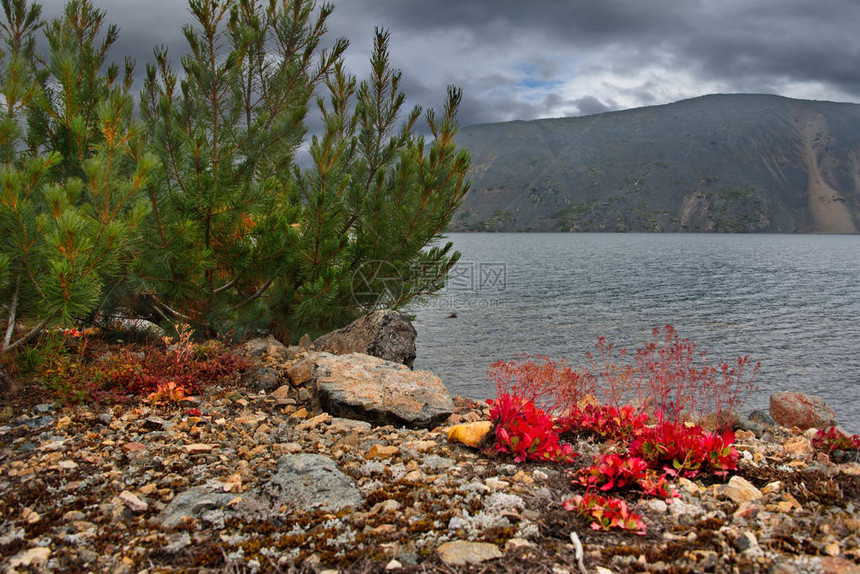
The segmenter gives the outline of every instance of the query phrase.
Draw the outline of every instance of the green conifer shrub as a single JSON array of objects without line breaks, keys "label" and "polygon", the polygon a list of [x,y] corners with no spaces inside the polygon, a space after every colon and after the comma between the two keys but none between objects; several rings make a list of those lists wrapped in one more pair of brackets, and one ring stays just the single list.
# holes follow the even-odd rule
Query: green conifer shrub
[{"label": "green conifer shrub", "polygon": [[49,50],[44,58],[35,54],[35,34],[43,26],[40,7],[25,0],[2,0],[2,29],[4,56],[0,70],[0,113],[3,117],[0,129],[0,308],[6,328],[0,349],[5,352],[30,339],[51,323],[68,323],[93,313],[108,303],[125,278],[137,227],[148,208],[142,194],[158,161],[144,151],[142,131],[134,118],[134,103],[130,93],[133,66],[127,60],[121,82],[119,65],[107,65],[107,52],[116,39],[118,30],[112,25],[101,35],[104,15],[87,0],[70,0],[62,16],[44,27]]},{"label": "green conifer shrub", "polygon": [[[432,144],[412,132],[421,110],[414,110],[398,125],[404,97],[399,88],[400,74],[388,67],[388,35],[378,31],[371,78],[360,84],[344,71],[342,59],[348,43],[340,38],[327,50],[320,49],[333,6],[327,3],[316,10],[313,0],[190,0],[194,24],[183,29],[190,53],[182,59],[183,80],[173,70],[165,49],[157,48],[141,100],[150,144],[165,168],[158,185],[151,189],[145,249],[136,266],[141,293],[164,319],[191,321],[200,331],[244,333],[254,328],[277,329],[292,337],[341,325],[375,306],[403,307],[409,300],[437,291],[457,257],[450,247],[430,247],[446,226],[467,189],[468,155],[453,144],[460,93],[452,89],[442,117],[426,114]],[[295,155],[306,133],[306,120],[315,92],[325,131],[309,143],[313,166],[303,170],[295,164]]]},{"label": "green conifer shrub", "polygon": [[[244,334],[257,329],[278,330],[292,338],[340,326],[378,306],[397,308],[438,291],[459,255],[448,245],[435,246],[468,189],[469,155],[453,143],[460,92],[450,87],[442,114],[424,113],[428,138],[416,134],[421,109],[404,114],[399,72],[389,67],[388,34],[377,29],[370,77],[360,82],[343,69],[347,40],[326,40],[326,23],[334,7],[309,0],[188,0],[193,23],[182,29],[189,49],[176,73],[165,47],[156,48],[154,62],[148,66],[137,117],[131,93],[134,64],[110,64],[107,56],[119,33],[88,0],[68,0],[62,17],[43,24],[40,6],[27,0],[1,0],[3,49],[0,65],[0,311],[5,328],[1,351],[12,350],[52,324],[90,323],[113,313],[191,323],[198,332]],[[310,108],[321,113],[324,127],[309,143],[310,165],[297,166],[295,155],[305,139]],[[43,31],[47,47],[45,55],[36,53],[36,34]]]}]

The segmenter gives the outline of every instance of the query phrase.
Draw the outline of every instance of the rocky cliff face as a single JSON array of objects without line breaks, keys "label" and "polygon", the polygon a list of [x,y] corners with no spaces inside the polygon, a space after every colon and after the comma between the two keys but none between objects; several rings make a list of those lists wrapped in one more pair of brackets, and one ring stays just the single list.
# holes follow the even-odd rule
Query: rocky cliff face
[{"label": "rocky cliff face", "polygon": [[472,152],[472,188],[455,219],[452,230],[501,231],[647,231],[825,233],[858,233],[860,222],[860,105],[796,100],[767,95],[712,95],[667,105],[582,117],[471,126],[463,129],[457,139]]}]

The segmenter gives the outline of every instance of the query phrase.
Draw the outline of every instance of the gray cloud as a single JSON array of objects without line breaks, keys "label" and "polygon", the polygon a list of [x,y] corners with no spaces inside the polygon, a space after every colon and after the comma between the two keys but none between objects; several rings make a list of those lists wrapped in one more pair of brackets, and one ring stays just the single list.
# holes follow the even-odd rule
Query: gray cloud
[{"label": "gray cloud", "polygon": [[[392,64],[402,69],[410,103],[437,108],[443,103],[446,83],[459,85],[466,92],[460,118],[462,124],[597,113],[607,110],[662,103],[714,92],[767,92],[802,98],[860,101],[860,38],[855,29],[860,19],[860,4],[853,0],[757,0],[600,0],[432,0],[340,0],[329,26],[331,37],[346,36],[353,42],[346,63],[358,75],[366,74],[374,25],[380,25],[392,31]],[[183,0],[102,0],[97,2],[122,29],[114,57],[133,56],[141,72],[156,44],[167,44],[175,58],[185,51],[180,26],[189,20],[188,10]],[[62,1],[44,1],[46,16],[59,15]]]}]

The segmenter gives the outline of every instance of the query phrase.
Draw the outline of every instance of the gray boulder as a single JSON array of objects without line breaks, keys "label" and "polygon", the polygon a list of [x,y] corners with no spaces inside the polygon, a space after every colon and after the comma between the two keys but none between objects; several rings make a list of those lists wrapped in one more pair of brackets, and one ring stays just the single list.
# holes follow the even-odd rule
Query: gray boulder
[{"label": "gray boulder", "polygon": [[325,456],[310,454],[284,455],[279,461],[274,476],[253,490],[239,495],[224,492],[221,482],[213,481],[205,485],[191,488],[177,495],[161,512],[155,520],[166,530],[177,527],[187,520],[197,520],[221,528],[229,518],[268,520],[281,514],[281,507],[336,511],[349,506],[360,506],[365,500],[351,478],[340,471],[333,460]]},{"label": "gray boulder", "polygon": [[411,368],[416,357],[415,341],[416,331],[411,322],[404,316],[392,310],[379,310],[364,316],[345,327],[322,336],[313,341],[312,345],[314,349],[340,355],[351,353],[362,353],[390,361],[403,364]]},{"label": "gray boulder", "polygon": [[270,392],[280,387],[282,384],[280,373],[275,369],[270,367],[261,367],[254,372],[252,376],[248,379],[247,384],[248,388],[254,391],[263,391]]},{"label": "gray boulder", "polygon": [[755,410],[750,413],[748,417],[749,421],[765,426],[778,426],[777,424],[767,411],[763,410]]},{"label": "gray boulder", "polygon": [[316,358],[313,374],[319,402],[322,408],[334,416],[362,420],[379,425],[389,424],[417,428],[432,428],[448,418],[454,411],[453,400],[439,377],[428,371],[413,371],[400,364],[357,353],[341,356],[319,353]]},{"label": "gray boulder", "polygon": [[275,475],[260,488],[260,495],[268,499],[272,508],[277,509],[284,505],[291,508],[314,509],[329,511],[336,511],[349,506],[359,507],[365,500],[352,479],[340,471],[333,460],[325,456],[313,454],[284,455],[279,459]]},{"label": "gray boulder", "polygon": [[257,338],[249,340],[242,344],[237,350],[238,355],[250,358],[261,358],[266,356],[270,356],[282,360],[289,359],[289,348],[270,334],[265,338]]}]

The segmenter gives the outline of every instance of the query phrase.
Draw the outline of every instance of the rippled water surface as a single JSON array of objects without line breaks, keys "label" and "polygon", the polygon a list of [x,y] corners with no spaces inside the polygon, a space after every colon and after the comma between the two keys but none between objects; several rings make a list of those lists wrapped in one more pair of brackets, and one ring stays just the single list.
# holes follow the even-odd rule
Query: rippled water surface
[{"label": "rippled water surface", "polygon": [[450,238],[463,256],[445,291],[429,303],[415,309],[418,352],[415,368],[436,371],[452,393],[482,399],[495,393],[484,372],[492,361],[526,353],[569,359],[573,365],[585,363],[584,353],[593,347],[599,335],[632,349],[649,341],[652,327],[673,323],[681,337],[690,338],[711,357],[731,359],[747,353],[763,364],[756,378],[759,389],[749,400],[747,409],[766,407],[771,391],[799,390],[820,395],[834,408],[841,423],[852,432],[860,432],[860,236],[636,234],[450,234]]}]

